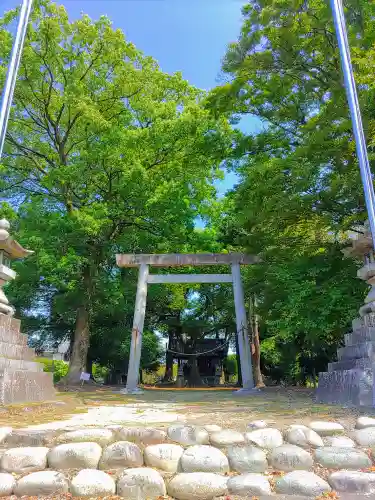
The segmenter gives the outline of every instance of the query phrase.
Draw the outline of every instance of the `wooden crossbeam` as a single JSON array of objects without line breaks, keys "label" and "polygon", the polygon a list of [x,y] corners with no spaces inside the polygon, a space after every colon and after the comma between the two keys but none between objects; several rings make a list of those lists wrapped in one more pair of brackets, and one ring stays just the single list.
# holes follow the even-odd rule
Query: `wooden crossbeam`
[{"label": "wooden crossbeam", "polygon": [[248,255],[240,253],[214,254],[215,253],[206,254],[200,253],[202,254],[116,254],[116,260],[118,267],[137,267],[143,264],[160,267],[166,267],[211,265],[250,264],[255,264],[260,262],[260,259],[256,256]]},{"label": "wooden crossbeam", "polygon": [[174,283],[232,283],[232,274],[165,274],[163,275],[149,275],[147,280],[149,284]]}]

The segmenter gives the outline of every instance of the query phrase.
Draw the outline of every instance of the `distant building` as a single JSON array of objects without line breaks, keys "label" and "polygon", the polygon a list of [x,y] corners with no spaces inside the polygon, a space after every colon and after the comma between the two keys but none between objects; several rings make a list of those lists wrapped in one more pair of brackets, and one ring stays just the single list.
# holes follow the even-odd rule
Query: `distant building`
[{"label": "distant building", "polygon": [[190,377],[191,367],[191,362],[197,362],[197,371],[200,378],[194,381],[194,385],[198,386],[201,385],[216,386],[220,385],[220,381],[223,369],[223,362],[228,354],[228,343],[225,339],[217,338],[204,338],[193,341],[188,338],[171,338],[168,348],[173,354],[173,358],[178,361],[178,375],[177,386],[185,386]]},{"label": "distant building", "polygon": [[70,355],[70,340],[65,340],[59,343],[48,341],[44,342],[42,346],[38,348],[36,348],[36,352],[37,356],[55,360],[61,360],[69,363]]}]

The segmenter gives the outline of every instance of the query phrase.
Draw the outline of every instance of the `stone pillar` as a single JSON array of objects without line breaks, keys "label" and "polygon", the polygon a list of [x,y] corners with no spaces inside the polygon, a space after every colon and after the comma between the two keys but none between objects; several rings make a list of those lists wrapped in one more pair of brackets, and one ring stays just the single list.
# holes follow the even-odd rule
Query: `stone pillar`
[{"label": "stone pillar", "polygon": [[367,282],[367,283],[371,288],[365,299],[364,304],[360,309],[359,312],[362,317],[371,312],[375,312],[375,261],[374,263],[372,252],[369,260],[363,267],[359,269],[357,273],[357,277]]},{"label": "stone pillar", "polygon": [[139,267],[138,283],[137,288],[135,308],[132,333],[127,381],[126,389],[120,391],[123,393],[137,393],[141,392],[138,386],[140,362],[142,345],[142,339],[145,316],[147,297],[147,283],[149,272],[149,266],[146,264],[141,264]]},{"label": "stone pillar", "polygon": [[244,295],[241,276],[240,265],[238,264],[232,264],[232,269],[233,287],[235,307],[236,321],[237,332],[239,349],[241,368],[243,389],[248,390],[254,389],[254,385],[252,369],[251,353],[248,336],[246,314],[244,299]]}]

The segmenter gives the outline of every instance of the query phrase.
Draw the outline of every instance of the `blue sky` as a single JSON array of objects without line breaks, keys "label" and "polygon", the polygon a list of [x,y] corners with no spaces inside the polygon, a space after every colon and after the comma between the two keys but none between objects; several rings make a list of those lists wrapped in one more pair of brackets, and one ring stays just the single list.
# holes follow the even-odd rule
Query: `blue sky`
[{"label": "blue sky", "polygon": [[[229,43],[236,40],[239,34],[241,25],[241,9],[245,0],[58,0],[57,3],[63,4],[72,18],[77,18],[84,12],[94,19],[105,13],[113,22],[114,27],[122,29],[129,40],[145,53],[154,57],[159,63],[163,71],[170,72],[181,71],[183,75],[191,84],[207,90],[215,86],[219,81],[221,60]],[[241,123],[241,128],[247,131],[260,130],[259,120],[249,117]],[[21,0],[0,0],[0,14],[21,4]],[[219,192],[223,193],[234,184],[235,178],[234,174],[226,174],[225,181],[219,184]]]}]

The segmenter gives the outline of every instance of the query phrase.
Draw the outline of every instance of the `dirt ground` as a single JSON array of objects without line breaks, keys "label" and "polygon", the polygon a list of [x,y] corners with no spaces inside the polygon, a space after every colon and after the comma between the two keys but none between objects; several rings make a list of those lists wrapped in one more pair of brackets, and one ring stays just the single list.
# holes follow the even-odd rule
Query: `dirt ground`
[{"label": "dirt ground", "polygon": [[333,420],[342,424],[347,428],[352,428],[358,414],[373,415],[375,409],[367,408],[357,409],[314,403],[313,391],[293,388],[267,388],[254,395],[240,396],[231,391],[209,390],[146,390],[142,395],[132,396],[119,394],[119,387],[88,387],[71,389],[57,392],[55,402],[41,404],[15,405],[0,408],[0,426],[11,426],[16,428],[65,419],[72,415],[87,412],[90,407],[107,406],[139,405],[139,411],[148,406],[161,409],[166,408],[185,416],[188,423],[215,424],[228,428],[244,431],[251,420],[262,419],[276,424],[280,428],[292,423],[307,423],[312,420]]}]

